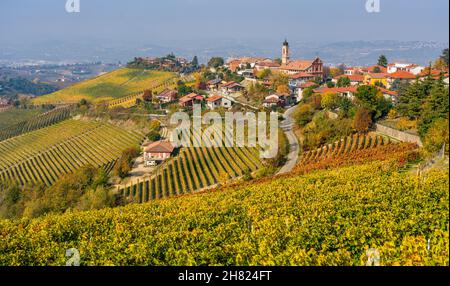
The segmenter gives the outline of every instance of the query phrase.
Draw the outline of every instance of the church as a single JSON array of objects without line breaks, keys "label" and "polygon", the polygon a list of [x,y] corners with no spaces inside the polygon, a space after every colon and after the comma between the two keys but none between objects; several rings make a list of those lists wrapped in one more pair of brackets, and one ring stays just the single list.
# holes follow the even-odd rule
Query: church
[{"label": "church", "polygon": [[318,57],[313,60],[290,60],[290,52],[289,43],[285,40],[282,47],[282,52],[281,65],[279,70],[289,75],[301,75],[305,77],[317,77],[324,78],[323,69],[323,61]]}]

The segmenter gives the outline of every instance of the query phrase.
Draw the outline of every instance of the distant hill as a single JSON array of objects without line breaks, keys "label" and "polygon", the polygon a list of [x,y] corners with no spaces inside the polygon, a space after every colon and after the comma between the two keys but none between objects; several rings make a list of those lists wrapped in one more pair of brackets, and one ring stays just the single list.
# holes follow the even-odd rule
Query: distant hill
[{"label": "distant hill", "polygon": [[58,89],[51,85],[44,83],[35,83],[27,79],[23,78],[11,78],[6,80],[0,80],[0,95],[7,97],[13,96],[17,94],[21,94],[34,95],[38,96],[54,92],[58,90]]}]

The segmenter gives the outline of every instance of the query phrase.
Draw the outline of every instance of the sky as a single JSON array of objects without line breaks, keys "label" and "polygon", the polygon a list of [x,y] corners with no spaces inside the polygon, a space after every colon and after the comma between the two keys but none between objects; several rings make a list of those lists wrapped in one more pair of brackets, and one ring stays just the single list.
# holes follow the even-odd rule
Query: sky
[{"label": "sky", "polygon": [[369,40],[411,40],[449,42],[449,0],[380,0],[380,13],[368,13],[365,8],[367,0],[121,0],[80,0],[80,13],[67,13],[65,8],[67,0],[0,0],[0,45],[27,44],[56,41],[71,42],[97,40],[114,43],[127,42],[142,42],[155,44],[182,43],[186,41],[199,43],[221,41],[246,41],[272,39],[280,40],[286,38],[297,41],[314,42]]}]

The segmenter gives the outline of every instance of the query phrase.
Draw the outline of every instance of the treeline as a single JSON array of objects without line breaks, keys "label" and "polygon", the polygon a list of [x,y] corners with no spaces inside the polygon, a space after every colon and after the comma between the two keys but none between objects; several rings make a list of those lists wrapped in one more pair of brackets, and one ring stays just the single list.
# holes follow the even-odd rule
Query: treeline
[{"label": "treeline", "polygon": [[403,86],[399,92],[398,104],[396,108],[398,115],[417,121],[417,130],[427,150],[433,152],[437,151],[442,147],[445,142],[448,148],[449,138],[449,87],[445,83],[442,75],[437,81],[430,76],[422,81],[417,81],[411,84]]}]

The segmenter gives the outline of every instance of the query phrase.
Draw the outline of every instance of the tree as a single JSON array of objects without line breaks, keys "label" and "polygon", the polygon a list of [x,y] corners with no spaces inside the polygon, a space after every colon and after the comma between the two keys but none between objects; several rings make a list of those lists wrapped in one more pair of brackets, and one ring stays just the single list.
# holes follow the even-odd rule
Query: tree
[{"label": "tree", "polygon": [[367,109],[363,108],[360,108],[356,113],[355,117],[353,121],[352,126],[356,131],[360,133],[364,133],[368,131],[372,123],[372,121],[370,113]]},{"label": "tree", "polygon": [[381,73],[381,68],[378,66],[377,66],[373,68],[373,73]]},{"label": "tree", "polygon": [[446,66],[448,69],[449,65],[449,49],[447,48],[445,49],[444,49],[441,56],[440,57],[444,62],[445,64],[446,62]]},{"label": "tree", "polygon": [[161,139],[161,135],[157,131],[153,130],[151,131],[147,134],[147,136],[148,140],[152,142],[153,142],[157,141]]},{"label": "tree", "polygon": [[381,55],[378,60],[378,65],[383,67],[387,67],[388,65],[388,61],[386,56],[385,55]]},{"label": "tree", "polygon": [[424,146],[427,151],[432,152],[436,152],[440,150],[445,143],[447,147],[449,143],[449,123],[448,119],[440,118],[432,123],[424,138]]},{"label": "tree", "polygon": [[335,83],[331,81],[328,81],[326,84],[328,88],[334,88],[335,87]]},{"label": "tree", "polygon": [[224,59],[220,57],[212,57],[208,62],[208,67],[217,68],[224,65]]},{"label": "tree", "polygon": [[293,117],[297,124],[301,127],[302,127],[309,123],[312,119],[314,115],[314,107],[309,104],[301,104],[301,105],[297,107],[293,115]]},{"label": "tree", "polygon": [[336,109],[339,105],[339,96],[335,93],[330,93],[330,92],[322,95],[321,106],[325,109],[332,110]]},{"label": "tree", "polygon": [[445,70],[448,66],[448,65],[443,58],[438,58],[433,64],[433,69],[440,70],[440,71]]},{"label": "tree", "polygon": [[425,100],[418,124],[419,135],[424,138],[429,129],[433,122],[441,118],[448,119],[449,107],[449,91],[442,79],[438,81],[434,82],[430,90],[429,95]]},{"label": "tree", "polygon": [[404,85],[399,91],[398,101],[397,106],[397,110],[400,116],[406,116],[411,119],[418,119],[422,112],[426,99],[429,95],[433,84],[431,78],[428,78],[423,81],[417,81],[412,84]]},{"label": "tree", "polygon": [[279,85],[277,88],[276,92],[278,93],[276,94],[290,94],[291,92],[288,86],[286,85]]},{"label": "tree", "polygon": [[337,82],[337,87],[347,87],[351,85],[351,81],[350,81],[349,77],[343,76],[344,77],[340,77]]},{"label": "tree", "polygon": [[353,117],[353,116],[355,113],[354,109],[355,109],[351,99],[350,99],[347,97],[342,97],[341,99],[340,97],[338,108],[339,106],[339,113],[340,117],[344,118],[348,118]]},{"label": "tree", "polygon": [[146,102],[151,102],[153,97],[152,92],[151,90],[145,90],[143,96],[143,100]]},{"label": "tree", "polygon": [[272,75],[272,71],[269,69],[264,69],[264,70],[257,72],[257,78],[261,79],[265,79],[271,76]]},{"label": "tree", "polygon": [[195,55],[191,63],[194,68],[197,68],[199,63],[198,61],[198,57],[196,56]]}]

